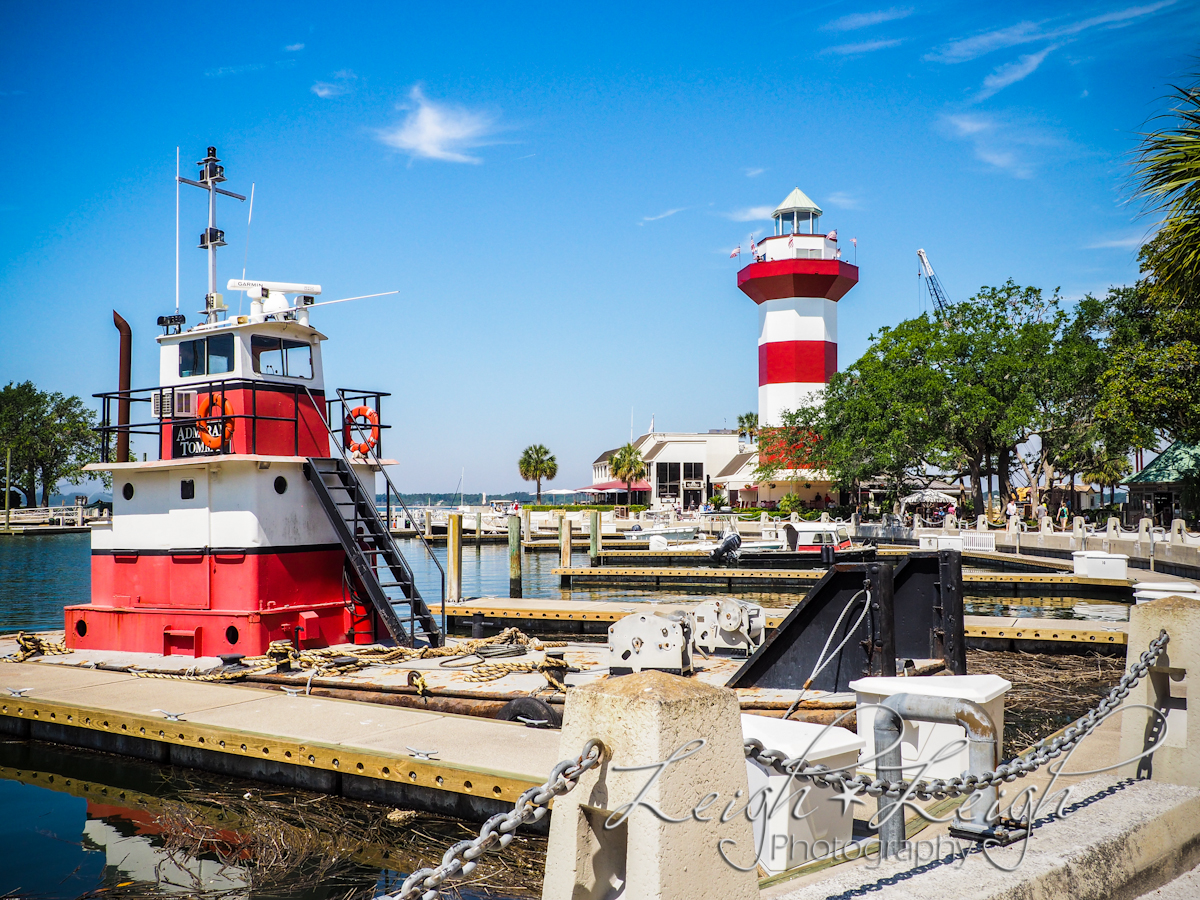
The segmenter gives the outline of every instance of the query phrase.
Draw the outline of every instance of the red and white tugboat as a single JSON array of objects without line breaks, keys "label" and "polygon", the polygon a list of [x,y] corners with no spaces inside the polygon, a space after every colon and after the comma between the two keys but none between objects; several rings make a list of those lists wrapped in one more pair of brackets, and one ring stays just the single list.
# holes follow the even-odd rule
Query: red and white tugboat
[{"label": "red and white tugboat", "polygon": [[[209,191],[209,222],[199,244],[210,256],[204,320],[188,329],[183,315],[159,317],[160,372],[156,388],[129,389],[128,325],[113,313],[122,332],[121,390],[102,394],[102,464],[90,468],[112,473],[114,504],[111,524],[93,528],[91,603],[64,609],[68,647],[198,656],[263,654],[272,640],[288,639],[300,650],[380,640],[442,642],[442,629],[418,591],[413,575],[376,508],[375,475],[385,476],[390,504],[395,491],[379,457],[381,392],[337,390],[335,399],[326,399],[321,353],[324,336],[310,324],[310,310],[321,289],[317,285],[230,280],[227,290],[245,290],[251,300],[249,315],[230,315],[216,286],[216,248],[226,245],[215,223],[216,194],[245,199],[218,186],[226,177],[211,146],[195,180],[178,180]],[[154,435],[158,459],[139,462],[129,456],[129,435]]]}]

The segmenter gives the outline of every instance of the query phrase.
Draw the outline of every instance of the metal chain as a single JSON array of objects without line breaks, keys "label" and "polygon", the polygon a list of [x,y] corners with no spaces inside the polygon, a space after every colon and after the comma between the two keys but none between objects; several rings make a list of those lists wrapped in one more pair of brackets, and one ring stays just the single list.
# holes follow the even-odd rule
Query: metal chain
[{"label": "metal chain", "polygon": [[440,888],[446,880],[458,874],[469,875],[477,866],[476,859],[496,845],[503,849],[514,839],[516,829],[522,825],[541,820],[549,811],[549,803],[555,797],[566,793],[575,787],[579,776],[600,764],[604,748],[598,740],[590,739],[578,757],[560,762],[553,768],[547,782],[522,792],[511,811],[493,816],[484,823],[477,837],[456,843],[446,850],[439,866],[420,869],[408,876],[398,892],[382,895],[375,900],[435,900],[441,896]]},{"label": "metal chain", "polygon": [[807,778],[822,786],[862,791],[869,795],[897,798],[911,791],[910,795],[922,800],[957,797],[1015,780],[1033,772],[1051,760],[1068,752],[1094,730],[1106,716],[1118,707],[1131,690],[1148,672],[1170,640],[1164,629],[1106,696],[1094,708],[1071,724],[1059,736],[1041,740],[1023,755],[1000,765],[993,771],[950,778],[915,782],[885,780],[865,775],[849,775],[846,770],[833,770],[823,765],[810,766],[802,757],[788,758],[782,751],[765,749],[760,741],[753,739],[744,742],[745,756],[783,773]]}]

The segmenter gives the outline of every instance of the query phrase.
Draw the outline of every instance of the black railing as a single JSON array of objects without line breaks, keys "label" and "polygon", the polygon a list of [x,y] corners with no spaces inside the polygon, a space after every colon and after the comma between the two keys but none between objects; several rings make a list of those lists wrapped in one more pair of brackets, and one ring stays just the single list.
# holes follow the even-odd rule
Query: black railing
[{"label": "black railing", "polygon": [[[319,448],[303,448],[301,441],[301,398],[307,398],[313,405],[313,412],[322,420],[316,431],[326,430],[340,447],[345,429],[333,431],[334,423],[343,424],[350,410],[358,406],[368,406],[379,416],[381,398],[390,395],[383,392],[338,390],[338,400],[317,400],[306,385],[256,381],[243,378],[230,377],[201,382],[93,394],[101,403],[101,418],[96,430],[100,436],[100,453],[103,464],[114,461],[114,439],[122,433],[156,438],[156,459],[163,459],[164,446],[169,448],[169,459],[224,455],[235,452],[235,445],[244,448],[241,452],[260,453],[260,423],[285,423],[291,426],[290,455],[307,456]],[[209,410],[206,416],[175,416],[175,392],[196,392],[197,402],[205,395],[219,394],[224,401],[230,391],[238,391],[246,408],[239,412],[226,413],[223,407]],[[207,429],[215,437],[222,437],[228,422],[234,423],[230,441],[222,440],[215,448],[202,444],[197,433],[193,442],[179,439],[178,428]],[[276,399],[287,398],[290,414],[272,415],[260,411],[260,393]],[[128,400],[134,413],[128,425],[113,421],[122,400]],[[171,409],[172,415],[145,419],[139,413],[152,409],[155,396],[161,410]],[[288,448],[279,446],[278,429],[273,429],[269,453],[284,456]],[[361,422],[360,427],[380,429],[380,436],[390,425]],[[240,430],[250,436],[245,444],[236,437]],[[198,447],[180,447],[182,443],[202,445]]]}]

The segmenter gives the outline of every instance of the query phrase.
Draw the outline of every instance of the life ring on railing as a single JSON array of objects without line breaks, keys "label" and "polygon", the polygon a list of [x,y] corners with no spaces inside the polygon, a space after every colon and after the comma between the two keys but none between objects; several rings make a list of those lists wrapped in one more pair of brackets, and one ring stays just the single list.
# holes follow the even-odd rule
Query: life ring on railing
[{"label": "life ring on railing", "polygon": [[[377,444],[380,436],[379,417],[374,410],[366,406],[358,406],[351,410],[345,418],[343,429],[343,446],[349,451],[367,455]],[[369,436],[365,442],[354,442],[351,432],[358,418],[365,418],[371,425]]]},{"label": "life ring on railing", "polygon": [[[232,438],[235,428],[232,405],[223,394],[215,392],[206,396],[199,401],[197,412],[198,437],[203,444],[211,449],[219,449]],[[222,436],[215,436],[207,429],[211,421],[223,422]],[[214,415],[209,417],[209,410],[215,406],[219,411],[223,411],[223,416]]]}]

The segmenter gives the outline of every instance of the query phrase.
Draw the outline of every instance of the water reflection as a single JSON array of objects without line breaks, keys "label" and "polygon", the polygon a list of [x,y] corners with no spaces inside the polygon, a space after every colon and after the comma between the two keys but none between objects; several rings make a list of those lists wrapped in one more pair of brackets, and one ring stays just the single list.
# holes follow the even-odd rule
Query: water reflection
[{"label": "water reflection", "polygon": [[[436,816],[250,782],[239,782],[36,742],[0,741],[0,806],[6,813],[0,841],[0,896],[53,899],[103,895],[129,899],[186,895],[204,900],[366,898],[397,887],[414,868],[437,862],[446,847],[475,833],[477,827]],[[522,835],[502,854],[488,855],[461,891],[464,898],[525,898],[538,894],[545,841]]]}]

